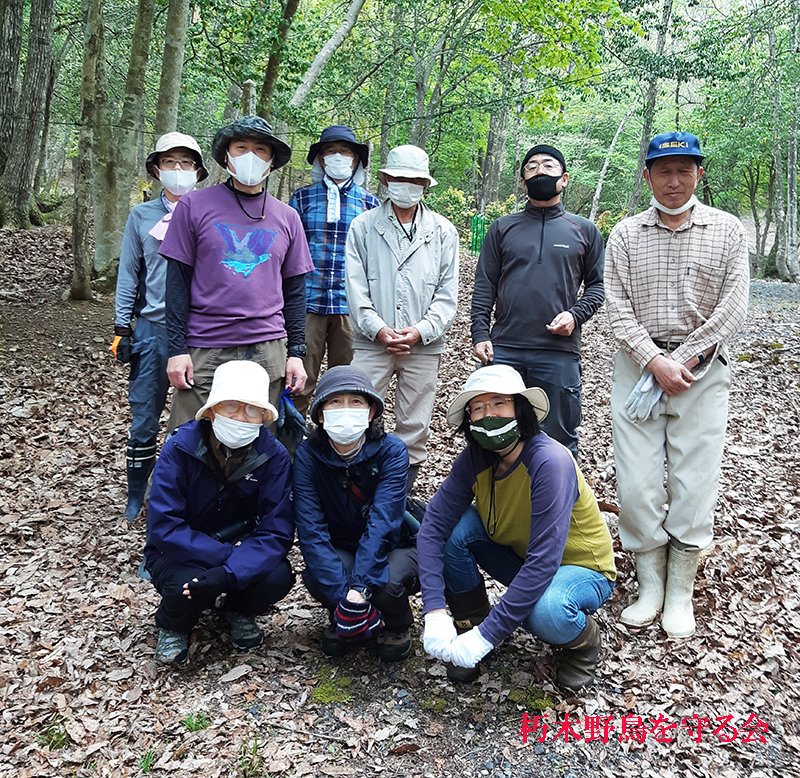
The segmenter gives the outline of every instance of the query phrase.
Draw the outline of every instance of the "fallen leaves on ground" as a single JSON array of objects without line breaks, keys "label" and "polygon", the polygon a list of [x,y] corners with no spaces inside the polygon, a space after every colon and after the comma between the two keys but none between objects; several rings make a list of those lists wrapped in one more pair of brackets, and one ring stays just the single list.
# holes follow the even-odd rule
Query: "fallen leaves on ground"
[{"label": "fallen leaves on ground", "polygon": [[[317,639],[327,616],[300,584],[262,621],[267,641],[258,651],[241,655],[233,649],[226,628],[209,612],[193,634],[187,668],[175,670],[154,662],[156,592],[136,576],[144,541],[144,520],[129,527],[121,518],[125,492],[126,372],[109,354],[114,301],[107,296],[86,304],[62,301],[71,273],[67,233],[50,228],[27,233],[0,231],[0,417],[0,529],[4,562],[0,575],[0,698],[3,702],[0,777],[181,775],[213,776],[534,776],[558,774],[619,776],[789,776],[800,761],[798,638],[800,634],[800,443],[798,439],[800,328],[796,287],[773,306],[758,304],[731,350],[735,376],[714,543],[703,552],[697,587],[698,632],[688,641],[668,641],[657,625],[632,635],[617,619],[636,587],[631,561],[615,541],[619,580],[613,599],[600,611],[604,640],[597,686],[582,696],[564,696],[554,686],[553,650],[519,631],[495,651],[478,683],[454,688],[440,664],[425,655],[418,640],[412,657],[398,665],[381,665],[369,645],[338,661],[320,653]],[[581,463],[616,538],[617,506],[609,416],[610,377],[614,351],[603,311],[584,330],[584,423],[581,429]],[[464,258],[458,316],[442,364],[428,466],[417,481],[419,496],[428,499],[446,474],[461,444],[443,414],[471,370],[468,303],[475,260]],[[706,728],[698,744],[680,723],[696,715],[718,725],[717,717],[731,715],[737,728],[753,713],[768,725],[764,743],[721,742]],[[674,743],[619,741],[623,717],[641,716],[646,724],[661,714],[676,724]],[[608,742],[555,735],[567,718],[581,737],[587,717],[613,717],[614,731]],[[548,737],[520,738],[522,713],[547,717]],[[190,715],[206,725],[194,730],[185,723]],[[303,564],[295,549],[290,557],[297,571]]]}]

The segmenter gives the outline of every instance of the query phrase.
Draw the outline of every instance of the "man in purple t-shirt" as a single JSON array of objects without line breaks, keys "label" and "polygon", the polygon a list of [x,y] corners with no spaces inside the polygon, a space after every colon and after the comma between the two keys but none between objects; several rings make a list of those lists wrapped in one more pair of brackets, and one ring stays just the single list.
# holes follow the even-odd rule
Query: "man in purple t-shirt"
[{"label": "man in purple t-shirt", "polygon": [[270,172],[288,163],[292,149],[274,136],[271,126],[258,116],[247,116],[217,131],[212,146],[212,156],[231,176],[225,183],[184,195],[175,211],[160,253],[167,258],[166,321],[169,338],[168,376],[174,389],[169,426],[170,430],[191,419],[207,399],[216,367],[229,360],[250,359],[264,366],[270,378],[270,400],[277,408],[284,385],[299,393],[305,385],[305,274],[313,268],[302,223],[296,212],[267,193],[264,182]]}]

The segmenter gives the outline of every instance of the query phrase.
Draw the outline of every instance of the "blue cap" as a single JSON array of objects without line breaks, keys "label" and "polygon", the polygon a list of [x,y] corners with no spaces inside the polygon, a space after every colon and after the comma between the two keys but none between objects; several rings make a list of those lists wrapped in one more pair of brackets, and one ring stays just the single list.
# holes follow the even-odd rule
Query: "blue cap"
[{"label": "blue cap", "polygon": [[698,138],[694,134],[683,132],[669,132],[654,137],[650,142],[646,158],[648,162],[655,159],[667,156],[689,156],[697,158],[700,163],[703,159]]}]

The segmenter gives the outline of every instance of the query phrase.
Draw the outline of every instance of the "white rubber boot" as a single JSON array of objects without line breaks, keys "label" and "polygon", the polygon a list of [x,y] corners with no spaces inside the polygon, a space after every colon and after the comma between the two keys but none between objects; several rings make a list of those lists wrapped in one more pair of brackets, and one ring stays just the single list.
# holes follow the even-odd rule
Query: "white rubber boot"
[{"label": "white rubber boot", "polygon": [[664,545],[647,552],[635,554],[637,578],[639,585],[638,599],[635,603],[623,610],[619,620],[627,626],[638,628],[646,626],[653,622],[659,611],[663,609],[667,574],[667,561],[668,545]]},{"label": "white rubber boot", "polygon": [[692,603],[693,589],[699,561],[700,550],[680,550],[670,544],[666,589],[662,622],[662,627],[670,638],[687,638],[694,634],[696,628]]}]

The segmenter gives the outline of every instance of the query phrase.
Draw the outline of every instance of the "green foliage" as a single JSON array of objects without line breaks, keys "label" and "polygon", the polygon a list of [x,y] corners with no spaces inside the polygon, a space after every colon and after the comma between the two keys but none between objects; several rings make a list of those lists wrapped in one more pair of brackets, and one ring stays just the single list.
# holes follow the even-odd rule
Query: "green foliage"
[{"label": "green foliage", "polygon": [[181,721],[190,732],[200,731],[206,728],[211,724],[211,720],[208,716],[206,712],[200,712],[196,714],[190,714]]},{"label": "green foliage", "polygon": [[493,202],[487,203],[484,213],[486,219],[487,227],[494,221],[501,217],[519,211],[519,206],[515,197],[511,194],[505,201],[499,202]]},{"label": "green foliage", "polygon": [[311,695],[314,700],[320,703],[328,703],[347,702],[351,701],[352,697],[346,690],[351,686],[352,678],[346,676],[336,675],[336,671],[330,665],[323,665],[319,670],[316,677],[317,683]]},{"label": "green foliage", "polygon": [[146,774],[150,772],[155,761],[156,755],[156,751],[154,748],[150,748],[145,754],[143,754],[139,761],[139,769]]},{"label": "green foliage", "polygon": [[448,219],[461,231],[469,228],[469,222],[475,211],[469,208],[466,197],[463,191],[452,187],[440,190],[438,187],[433,189],[427,194],[425,202],[430,208]]},{"label": "green foliage", "polygon": [[239,778],[258,778],[264,774],[264,759],[260,752],[260,743],[258,733],[253,731],[250,737],[242,741],[240,749],[239,772]]},{"label": "green foliage", "polygon": [[614,226],[626,215],[624,210],[620,211],[615,214],[607,210],[600,214],[597,218],[596,225],[603,238],[604,242],[607,242],[610,233]]},{"label": "green foliage", "polygon": [[66,732],[64,718],[58,714],[54,714],[41,725],[37,737],[38,743],[52,751],[66,747],[71,741],[69,736]]}]

